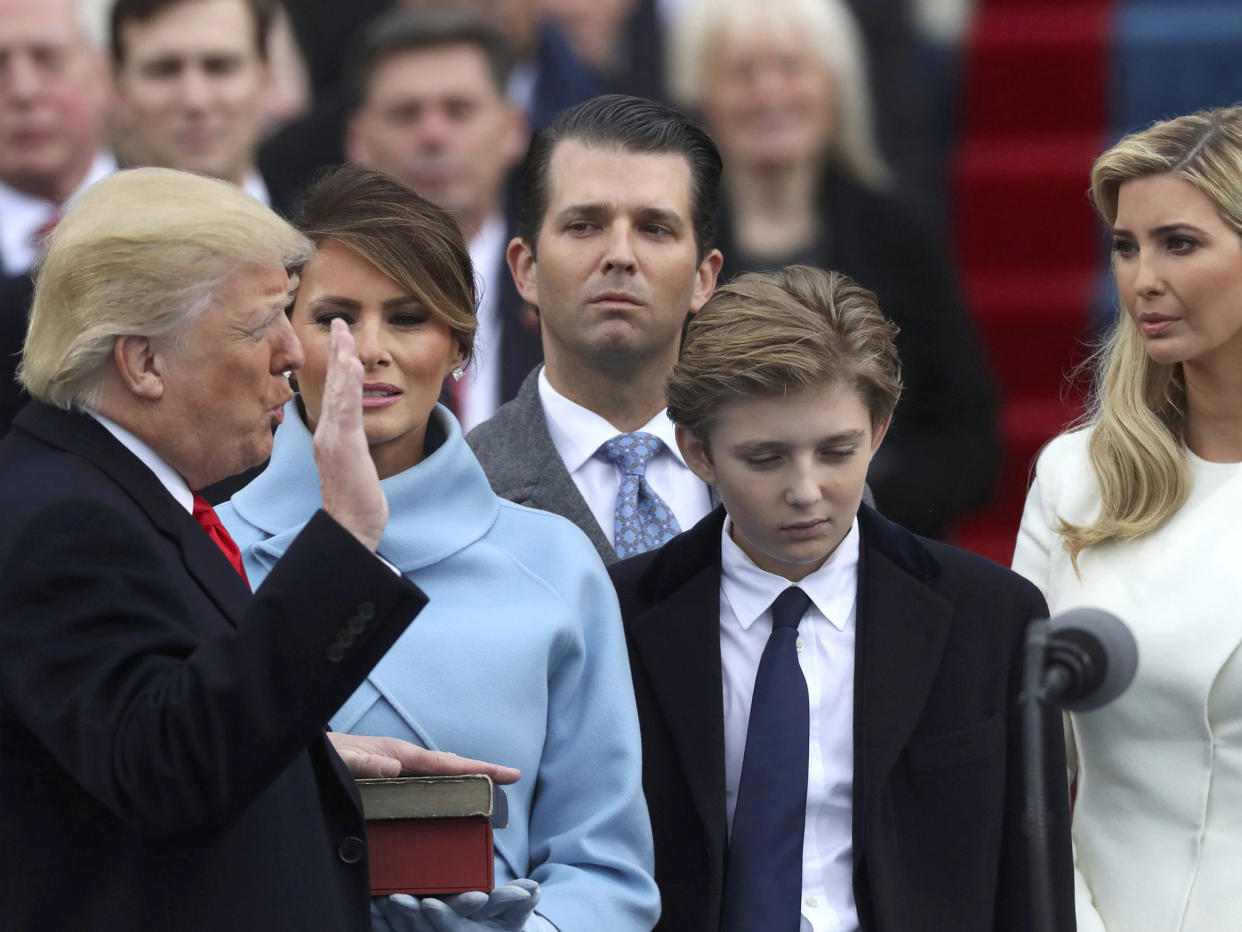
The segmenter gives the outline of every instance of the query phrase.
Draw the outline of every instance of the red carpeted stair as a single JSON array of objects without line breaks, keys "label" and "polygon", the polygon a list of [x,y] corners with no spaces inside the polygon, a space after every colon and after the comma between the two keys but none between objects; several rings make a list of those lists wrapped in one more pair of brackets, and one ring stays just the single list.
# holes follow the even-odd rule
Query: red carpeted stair
[{"label": "red carpeted stair", "polygon": [[956,527],[954,542],[1003,563],[1010,561],[1033,458],[1041,446],[1079,413],[1081,398],[1067,391],[1066,374],[1086,354],[1083,345],[1094,300],[1103,234],[1086,195],[1090,163],[1105,147],[1108,122],[1108,61],[1111,2],[1102,0],[985,0],[978,12],[970,43],[958,150],[954,160],[954,209],[960,270],[970,307],[994,368],[1001,393],[1002,472],[991,504]]}]

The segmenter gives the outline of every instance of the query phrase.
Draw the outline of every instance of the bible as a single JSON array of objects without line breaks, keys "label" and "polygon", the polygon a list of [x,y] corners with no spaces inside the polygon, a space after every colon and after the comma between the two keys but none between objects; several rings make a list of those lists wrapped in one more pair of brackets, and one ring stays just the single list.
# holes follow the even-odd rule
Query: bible
[{"label": "bible", "polygon": [[493,829],[507,826],[507,801],[503,791],[486,775],[454,776],[363,779],[356,780],[366,818],[372,895],[403,893],[415,895],[445,895],[476,890],[489,891],[494,887]]}]

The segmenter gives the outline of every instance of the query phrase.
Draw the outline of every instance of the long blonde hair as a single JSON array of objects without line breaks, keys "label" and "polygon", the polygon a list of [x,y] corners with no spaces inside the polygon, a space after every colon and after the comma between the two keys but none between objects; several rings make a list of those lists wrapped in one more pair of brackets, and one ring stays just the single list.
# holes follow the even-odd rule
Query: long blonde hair
[{"label": "long blonde hair", "polygon": [[[1107,541],[1135,539],[1162,526],[1188,499],[1191,481],[1185,446],[1186,398],[1182,364],[1160,364],[1151,359],[1136,325],[1123,308],[1116,325],[1093,358],[1096,374],[1091,404],[1083,423],[1090,430],[1089,459],[1101,493],[1101,511],[1091,524],[1075,525],[1062,519],[1056,527],[1075,565],[1082,550]],[[1102,219],[1111,226],[1116,220],[1119,188],[1129,180],[1158,174],[1183,179],[1202,191],[1215,205],[1223,221],[1242,236],[1242,106],[1202,111],[1158,123],[1125,137],[1096,160],[1091,173],[1091,197]]]}]

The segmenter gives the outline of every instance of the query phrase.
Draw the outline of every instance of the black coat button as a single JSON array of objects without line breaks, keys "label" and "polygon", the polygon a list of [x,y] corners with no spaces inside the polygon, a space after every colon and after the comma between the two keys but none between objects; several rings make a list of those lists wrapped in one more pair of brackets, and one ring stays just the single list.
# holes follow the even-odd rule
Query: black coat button
[{"label": "black coat button", "polygon": [[363,601],[358,604],[356,608],[356,616],[366,621],[373,619],[375,615],[375,608],[374,604],[368,601]]},{"label": "black coat button", "polygon": [[343,660],[345,653],[345,649],[338,643],[333,643],[327,648],[326,655],[328,660],[333,663],[339,663]]},{"label": "black coat button", "polygon": [[365,851],[365,846],[362,840],[356,836],[351,835],[344,838],[341,842],[338,848],[338,856],[340,860],[347,864],[354,864],[358,862],[363,858]]}]

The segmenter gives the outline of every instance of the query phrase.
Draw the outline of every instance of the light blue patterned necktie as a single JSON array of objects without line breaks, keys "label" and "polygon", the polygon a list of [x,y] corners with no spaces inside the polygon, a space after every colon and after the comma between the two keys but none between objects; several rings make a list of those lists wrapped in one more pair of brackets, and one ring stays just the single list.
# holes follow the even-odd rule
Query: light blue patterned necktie
[{"label": "light blue patterned necktie", "polygon": [[618,466],[623,474],[618,492],[615,516],[614,547],[619,558],[624,559],[659,547],[680,532],[681,528],[670,508],[650,486],[645,477],[647,464],[662,446],[662,441],[650,433],[634,432],[619,435],[601,445],[599,450],[607,460]]}]

